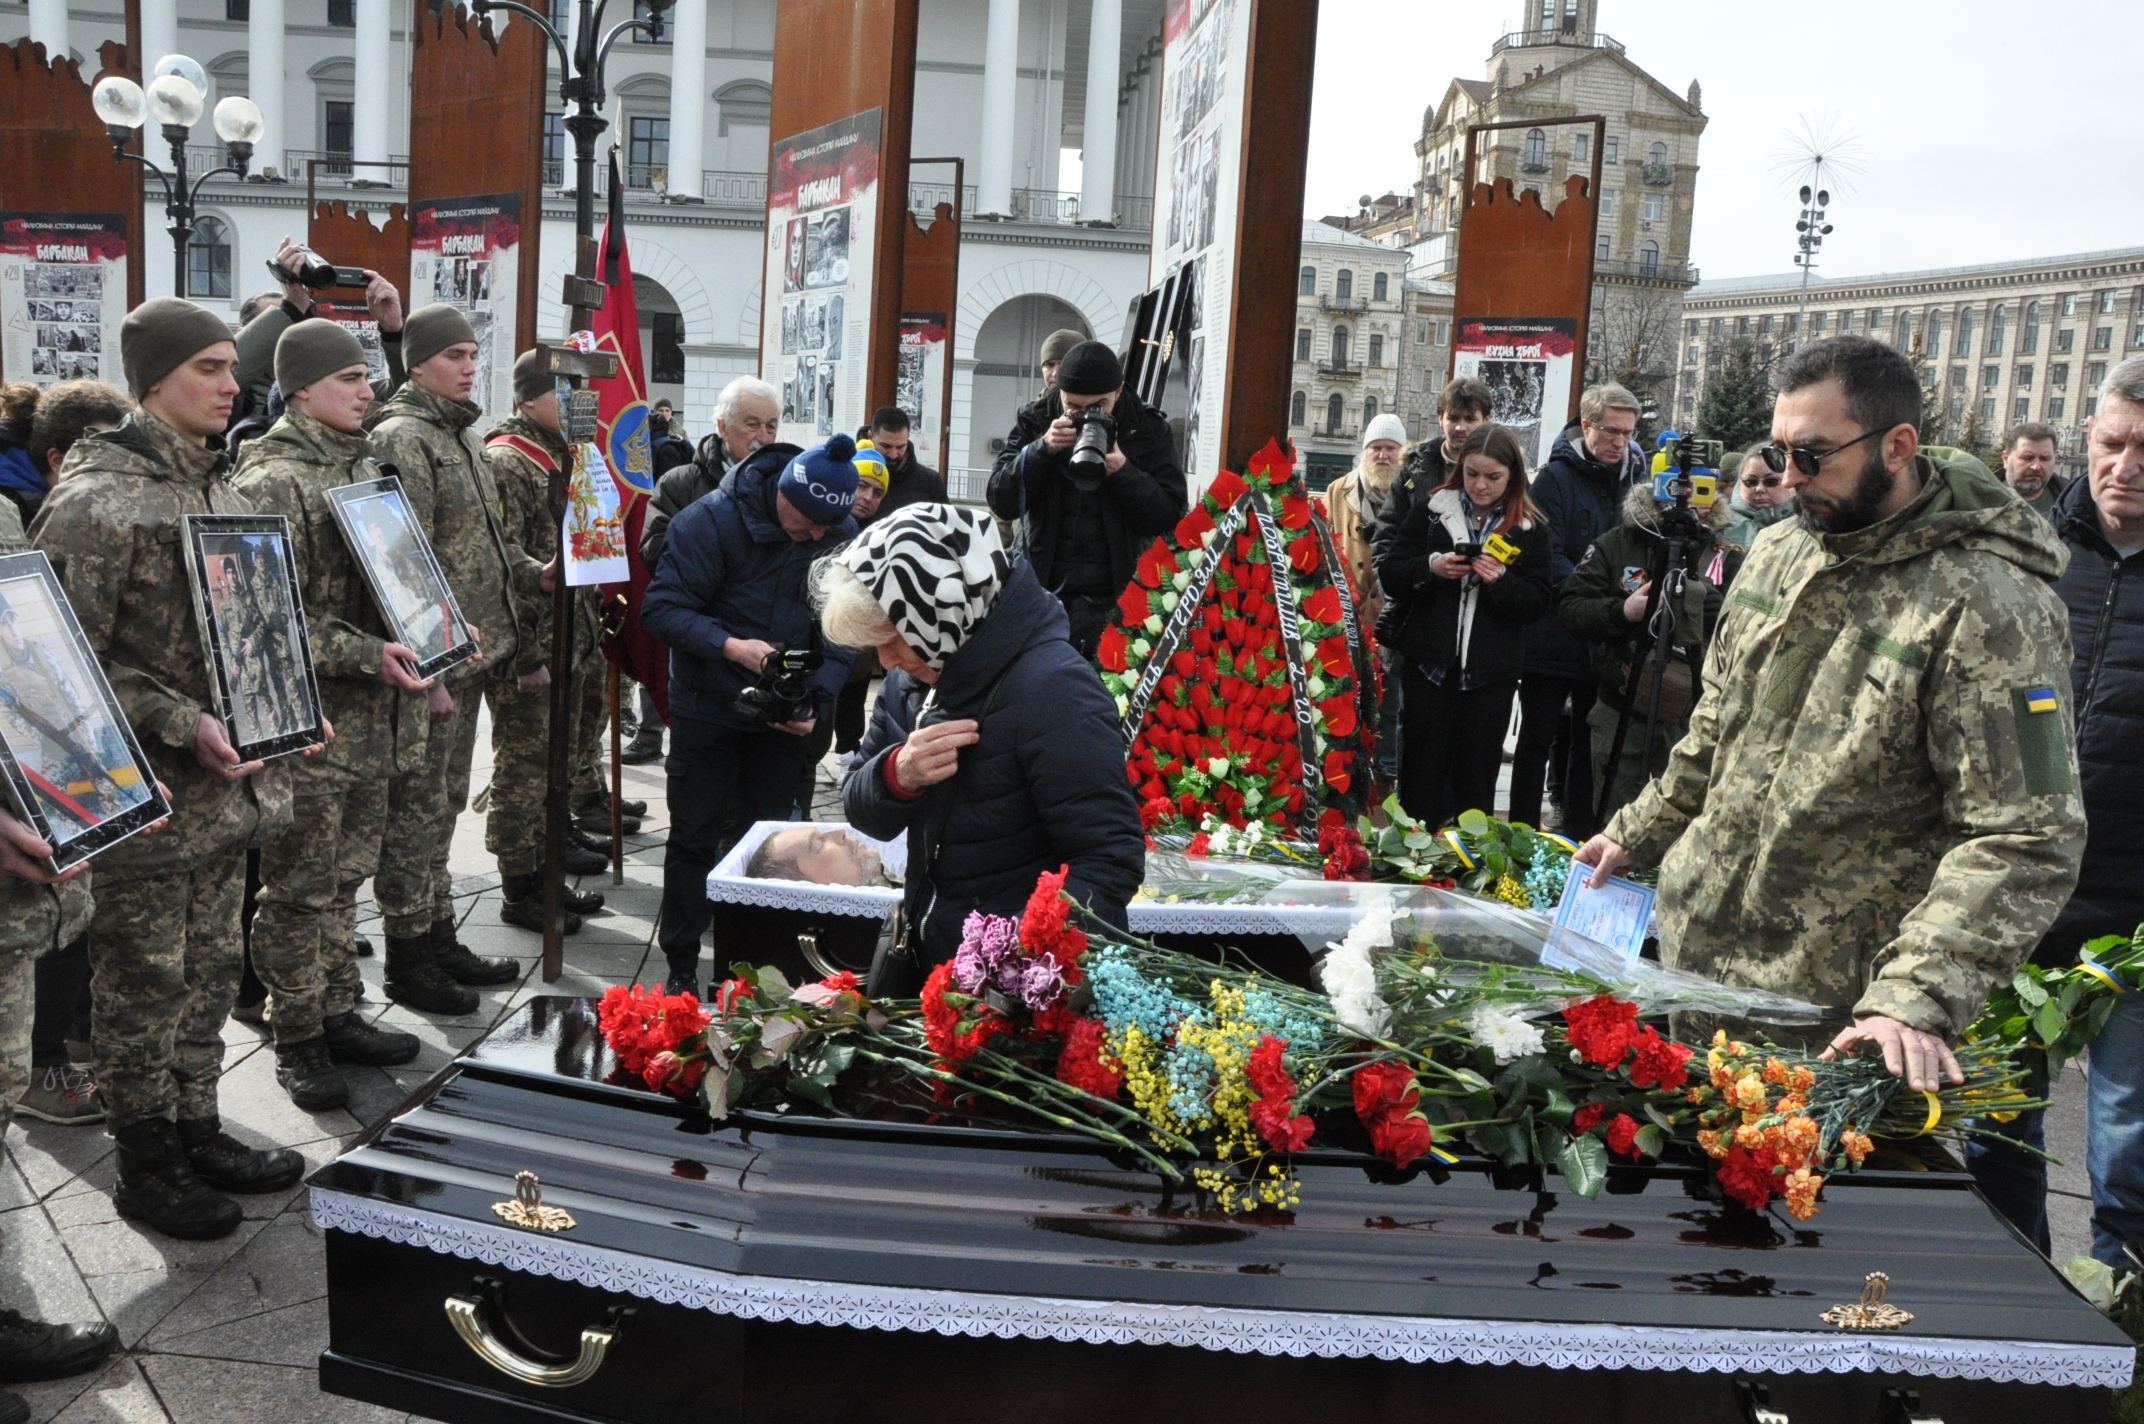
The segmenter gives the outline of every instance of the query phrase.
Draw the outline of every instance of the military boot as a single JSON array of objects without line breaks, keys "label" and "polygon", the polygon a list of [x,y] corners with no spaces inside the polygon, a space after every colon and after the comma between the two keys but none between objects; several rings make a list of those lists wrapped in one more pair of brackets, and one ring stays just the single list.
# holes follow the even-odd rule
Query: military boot
[{"label": "military boot", "polygon": [[433,921],[430,937],[434,963],[457,983],[473,986],[493,986],[513,982],[521,976],[522,968],[515,960],[503,958],[486,958],[477,955],[458,942],[455,921],[450,918]]},{"label": "military boot", "polygon": [[611,858],[606,850],[600,853],[582,843],[575,836],[568,835],[562,848],[561,869],[565,875],[592,875],[607,871],[611,865]]},{"label": "military boot", "polygon": [[354,1011],[327,1016],[323,1022],[323,1041],[330,1056],[334,1061],[371,1066],[395,1066],[411,1062],[420,1051],[420,1040],[413,1034],[383,1030],[365,1021]]},{"label": "military boot", "polygon": [[287,1045],[278,1044],[276,1048],[276,1079],[296,1106],[308,1112],[323,1111],[344,1106],[348,1099],[348,1085],[331,1060],[323,1039],[318,1037]]},{"label": "military boot", "polygon": [[477,1009],[479,997],[453,980],[434,961],[430,934],[408,937],[386,936],[385,987],[389,999],[426,1014],[465,1015]]},{"label": "military boot", "polygon": [[[545,908],[541,872],[522,875],[502,875],[503,902],[500,909],[501,922],[538,933],[543,933]],[[562,932],[567,935],[578,934],[582,923],[579,915],[568,909],[562,914]]]},{"label": "military boot", "polygon": [[12,1309],[0,1309],[0,1379],[15,1382],[55,1379],[80,1374],[100,1364],[118,1344],[117,1330],[102,1321],[86,1324],[51,1324],[28,1317]]},{"label": "military boot", "polygon": [[603,895],[597,891],[579,889],[571,885],[561,884],[561,903],[567,911],[580,915],[589,915],[601,910],[605,903]]},{"label": "military boot", "polygon": [[306,1170],[303,1157],[289,1149],[255,1149],[246,1146],[222,1130],[218,1116],[180,1120],[176,1129],[187,1161],[198,1178],[213,1187],[235,1193],[265,1193],[283,1190],[295,1185]]},{"label": "military boot", "polygon": [[118,1147],[119,1179],[113,1202],[122,1217],[141,1221],[162,1234],[181,1239],[215,1239],[228,1235],[241,1223],[243,1213],[237,1204],[199,1180],[188,1161],[176,1128],[169,1120],[153,1119],[119,1129],[114,1135]]},{"label": "military boot", "polygon": [[599,832],[584,828],[583,824],[577,822],[568,827],[568,843],[576,843],[587,849],[603,856],[607,866],[611,857],[612,843],[607,826]]}]

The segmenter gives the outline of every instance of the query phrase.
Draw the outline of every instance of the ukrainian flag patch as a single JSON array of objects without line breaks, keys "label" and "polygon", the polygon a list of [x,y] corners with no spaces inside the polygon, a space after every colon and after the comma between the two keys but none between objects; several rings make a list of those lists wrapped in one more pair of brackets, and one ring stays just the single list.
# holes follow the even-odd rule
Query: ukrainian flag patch
[{"label": "ukrainian flag patch", "polygon": [[2037,714],[2059,711],[2059,703],[2055,690],[2051,687],[2045,685],[2026,688],[2024,694],[2024,702],[2027,712]]}]

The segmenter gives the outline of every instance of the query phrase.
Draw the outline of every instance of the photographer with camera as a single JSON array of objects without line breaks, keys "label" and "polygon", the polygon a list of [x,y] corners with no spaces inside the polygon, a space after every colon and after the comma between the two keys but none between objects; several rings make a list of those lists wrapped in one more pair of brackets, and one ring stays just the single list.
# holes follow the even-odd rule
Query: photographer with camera
[{"label": "photographer with camera", "polygon": [[711,921],[705,881],[720,856],[723,827],[732,820],[787,819],[812,732],[846,682],[852,653],[822,644],[807,587],[810,567],[825,551],[854,537],[855,444],[845,433],[807,450],[781,443],[764,444],[734,465],[717,490],[681,510],[670,525],[665,550],[643,601],[642,627],[670,649],[669,693],[672,724],[666,791],[670,817],[658,942],[666,958],[671,992],[693,989],[702,936]]},{"label": "photographer with camera", "polygon": [[1074,645],[1089,659],[1114,615],[1115,601],[1133,577],[1138,554],[1156,537],[1169,533],[1187,509],[1187,485],[1165,417],[1125,388],[1118,356],[1103,342],[1085,341],[1071,348],[1060,363],[1055,386],[1020,411],[988,483],[988,504],[994,515],[1020,524],[1020,539],[1040,581],[1064,603]]},{"label": "photographer with camera", "polygon": [[242,390],[233,410],[232,425],[265,413],[274,375],[274,354],[282,333],[296,323],[315,315],[315,293],[342,287],[362,287],[366,306],[377,322],[388,369],[387,381],[374,383],[375,400],[383,400],[402,385],[407,378],[402,348],[404,313],[401,295],[389,280],[370,270],[334,266],[286,237],[267,265],[281,288],[281,303],[264,308],[243,325],[237,337],[238,361],[236,376]]},{"label": "photographer with camera", "polygon": [[[1670,468],[1647,483],[1632,485],[1623,498],[1621,523],[1604,533],[1587,550],[1557,596],[1555,613],[1564,630],[1591,646],[1597,685],[1588,719],[1597,814],[1602,820],[1633,799],[1685,733],[1698,682],[1692,667],[1719,616],[1726,587],[1739,569],[1745,552],[1727,540],[1731,503],[1709,491],[1692,491],[1677,468]],[[1654,590],[1666,588],[1671,540],[1680,552],[1682,598],[1665,608]],[[1655,653],[1659,628],[1670,628],[1670,659],[1656,678]]]}]

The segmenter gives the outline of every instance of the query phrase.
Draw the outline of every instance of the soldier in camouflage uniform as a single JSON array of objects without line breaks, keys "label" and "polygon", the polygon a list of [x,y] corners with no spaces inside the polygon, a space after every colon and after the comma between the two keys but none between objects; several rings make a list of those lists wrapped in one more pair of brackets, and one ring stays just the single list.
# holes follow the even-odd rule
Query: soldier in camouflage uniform
[{"label": "soldier in camouflage uniform", "polygon": [[[486,848],[497,858],[502,879],[501,921],[541,933],[545,893],[542,882],[551,692],[547,665],[541,678],[492,682],[484,692],[492,714],[492,780],[486,826]],[[490,432],[484,454],[497,489],[508,536],[533,559],[546,562],[558,557],[559,524],[550,507],[550,480],[568,459],[554,382],[537,367],[535,351],[522,354],[515,367],[516,414]],[[584,664],[597,642],[596,624],[599,590],[591,587],[573,591],[575,674],[567,745],[577,754],[585,725],[579,718]],[[550,596],[540,592],[522,607],[522,627],[547,656],[551,623]],[[562,848],[562,865],[567,874],[595,874],[609,863],[570,837]],[[578,915],[601,907],[601,895],[566,889],[565,933],[579,930]]]},{"label": "soldier in camouflage uniform", "polygon": [[221,1131],[217,1108],[223,1025],[234,1002],[242,963],[239,918],[248,840],[279,833],[289,817],[288,777],[283,768],[237,763],[225,729],[210,713],[210,679],[186,570],[182,523],[185,514],[249,514],[253,507],[229,486],[224,457],[206,443],[223,430],[236,392],[234,347],[220,318],[182,299],[156,298],[130,312],[122,327],[122,364],[141,407],[118,429],[78,441],[29,533],[50,558],[85,634],[174,807],[168,832],[124,842],[99,856],[97,905],[90,929],[94,982],[93,1041],[111,1130],[120,1147],[119,1211],[170,1235],[196,1237],[227,1235],[242,1219],[238,1205],[217,1191],[278,1191],[295,1183],[304,1167],[296,1152],[251,1150]]},{"label": "soldier in camouflage uniform", "polygon": [[[336,1061],[387,1067],[412,1060],[420,1048],[414,1035],[379,1031],[355,1012],[359,981],[355,947],[356,892],[375,867],[385,827],[388,783],[397,769],[398,702],[407,703],[406,725],[421,730],[423,693],[412,650],[387,638],[386,627],[339,528],[329,491],[378,478],[361,421],[373,398],[363,350],[346,328],[318,318],[289,326],[278,343],[276,380],[286,395],[285,413],[269,431],[245,445],[234,484],[256,507],[288,518],[322,706],[339,735],[322,758],[293,768],[293,817],[303,834],[271,838],[261,846],[261,887],[251,941],[254,968],[273,995],[278,1080],[298,1107],[314,1112],[343,1105],[349,1092]],[[406,761],[415,764],[422,752],[412,744]]]},{"label": "soldier in camouflage uniform", "polygon": [[368,417],[374,460],[397,471],[414,513],[468,622],[482,639],[483,657],[450,669],[431,689],[425,759],[415,770],[397,775],[389,788],[389,824],[374,887],[386,923],[388,996],[424,1012],[460,1014],[474,1010],[478,997],[463,986],[502,984],[519,977],[515,961],[477,957],[457,942],[448,855],[455,821],[467,805],[479,699],[488,677],[535,682],[543,675],[543,643],[532,629],[524,636],[518,611],[536,596],[542,568],[510,540],[502,522],[499,497],[472,426],[482,413],[471,400],[478,343],[466,319],[455,308],[435,303],[412,314],[403,331],[410,381]]},{"label": "soldier in camouflage uniform", "polygon": [[2054,532],[1969,455],[1919,446],[1920,382],[1901,353],[1863,337],[1841,337],[1806,348],[1787,365],[1774,416],[1774,454],[1796,491],[1801,517],[1761,540],[1740,570],[1705,664],[1703,696],[1665,771],[1579,853],[1603,875],[1626,863],[1661,866],[1659,916],[1665,961],[1719,980],[1802,996],[1854,1020],[1833,1041],[1841,1051],[1872,1043],[1915,1090],[1963,1079],[1946,1044],[1976,1017],[1991,985],[2010,976],[2062,907],[2077,877],[2086,832],[2071,734],[2068,621],[2050,585],[2066,561]]}]

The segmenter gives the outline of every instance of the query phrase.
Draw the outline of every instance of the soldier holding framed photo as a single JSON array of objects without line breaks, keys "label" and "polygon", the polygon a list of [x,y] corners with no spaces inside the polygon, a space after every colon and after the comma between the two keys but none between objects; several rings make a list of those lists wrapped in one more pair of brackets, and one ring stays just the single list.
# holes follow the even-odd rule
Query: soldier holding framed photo
[{"label": "soldier holding framed photo", "polygon": [[288,522],[280,516],[188,516],[185,520],[188,569],[209,667],[216,711],[229,730],[235,751],[244,760],[265,760],[320,743],[323,716],[302,603],[295,595],[296,577]]}]

